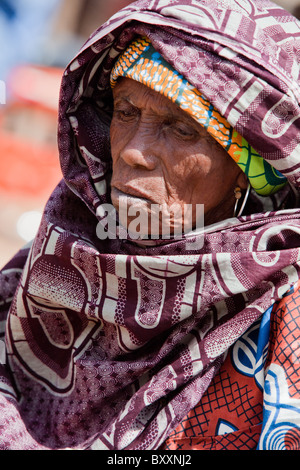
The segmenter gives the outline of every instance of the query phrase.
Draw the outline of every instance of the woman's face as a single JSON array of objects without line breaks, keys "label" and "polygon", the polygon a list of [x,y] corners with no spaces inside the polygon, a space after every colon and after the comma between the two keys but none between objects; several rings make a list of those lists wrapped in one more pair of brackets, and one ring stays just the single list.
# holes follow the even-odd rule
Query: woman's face
[{"label": "woman's face", "polygon": [[193,208],[200,204],[204,204],[204,224],[208,225],[232,216],[235,202],[234,190],[236,186],[246,188],[246,177],[226,152],[195,120],[164,96],[133,80],[123,77],[113,89],[114,111],[110,130],[113,171],[111,186],[112,203],[119,212],[123,203],[139,207],[143,205],[149,207],[154,204],[164,207],[175,205],[184,209],[184,205],[191,204]]}]

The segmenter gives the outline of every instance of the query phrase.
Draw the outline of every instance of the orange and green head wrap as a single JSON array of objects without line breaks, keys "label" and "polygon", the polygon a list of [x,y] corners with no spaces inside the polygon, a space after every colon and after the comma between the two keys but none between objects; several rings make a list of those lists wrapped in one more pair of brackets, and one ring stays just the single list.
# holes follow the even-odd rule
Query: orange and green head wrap
[{"label": "orange and green head wrap", "polygon": [[164,59],[153,47],[148,39],[139,37],[133,41],[123,54],[119,57],[111,73],[111,87],[114,87],[119,77],[127,77],[137,81],[164,95],[199,122],[207,131],[229,154],[247,176],[252,187],[259,195],[266,196],[273,194],[283,187],[287,181],[285,177],[261,157],[248,143],[206,99],[206,98],[169,64]]}]

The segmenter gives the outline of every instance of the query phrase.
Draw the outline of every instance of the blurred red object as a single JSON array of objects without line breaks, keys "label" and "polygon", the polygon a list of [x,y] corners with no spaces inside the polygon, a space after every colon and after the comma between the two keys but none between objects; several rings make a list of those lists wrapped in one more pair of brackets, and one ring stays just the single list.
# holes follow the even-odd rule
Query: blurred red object
[{"label": "blurred red object", "polygon": [[8,105],[1,107],[0,118],[0,191],[5,194],[17,199],[21,196],[26,198],[42,200],[49,196],[61,177],[57,145],[57,115],[60,84],[63,71],[61,69],[31,66],[20,66],[13,70],[7,84],[9,95]]}]

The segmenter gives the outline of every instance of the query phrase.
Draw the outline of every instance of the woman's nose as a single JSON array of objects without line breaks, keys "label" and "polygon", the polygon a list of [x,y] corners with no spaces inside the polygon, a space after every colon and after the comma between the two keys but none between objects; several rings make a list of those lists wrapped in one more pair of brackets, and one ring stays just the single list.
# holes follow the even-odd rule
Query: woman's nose
[{"label": "woman's nose", "polygon": [[130,167],[144,169],[150,171],[155,169],[157,162],[157,158],[156,154],[157,150],[157,140],[154,134],[139,127],[131,135],[128,139],[125,145],[120,153],[120,156]]}]

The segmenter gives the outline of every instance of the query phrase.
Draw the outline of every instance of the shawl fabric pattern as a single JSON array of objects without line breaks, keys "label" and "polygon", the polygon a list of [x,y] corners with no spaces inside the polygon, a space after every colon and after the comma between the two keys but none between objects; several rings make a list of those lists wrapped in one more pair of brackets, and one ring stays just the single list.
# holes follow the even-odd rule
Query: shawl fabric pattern
[{"label": "shawl fabric pattern", "polygon": [[29,252],[22,250],[1,272],[1,324],[6,335],[0,345],[0,449],[123,449],[143,450],[158,449],[193,407],[198,404],[226,356],[228,350],[268,308],[281,298],[299,278],[300,244],[300,211],[296,209],[258,212],[252,215],[228,220],[206,229],[201,236],[200,249],[188,250],[185,239],[155,247],[140,247],[126,240],[98,239],[97,229],[101,216],[101,205],[110,202],[109,184],[111,172],[109,133],[112,104],[109,82],[111,70],[116,59],[137,35],[147,36],[157,51],[205,96],[262,157],[288,178],[297,191],[300,183],[299,134],[300,110],[299,70],[300,30],[298,21],[282,9],[266,0],[141,0],[120,11],[94,34],[67,68],[62,81],[59,115],[59,147],[63,178],[46,205],[40,228]]},{"label": "shawl fabric pattern", "polygon": [[295,345],[295,338],[299,338],[300,318],[300,291],[299,280],[284,297],[270,308],[263,315],[231,348],[224,362],[203,396],[200,403],[192,409],[175,431],[166,440],[164,448],[170,450],[270,450],[300,450],[300,380],[299,347]]}]

